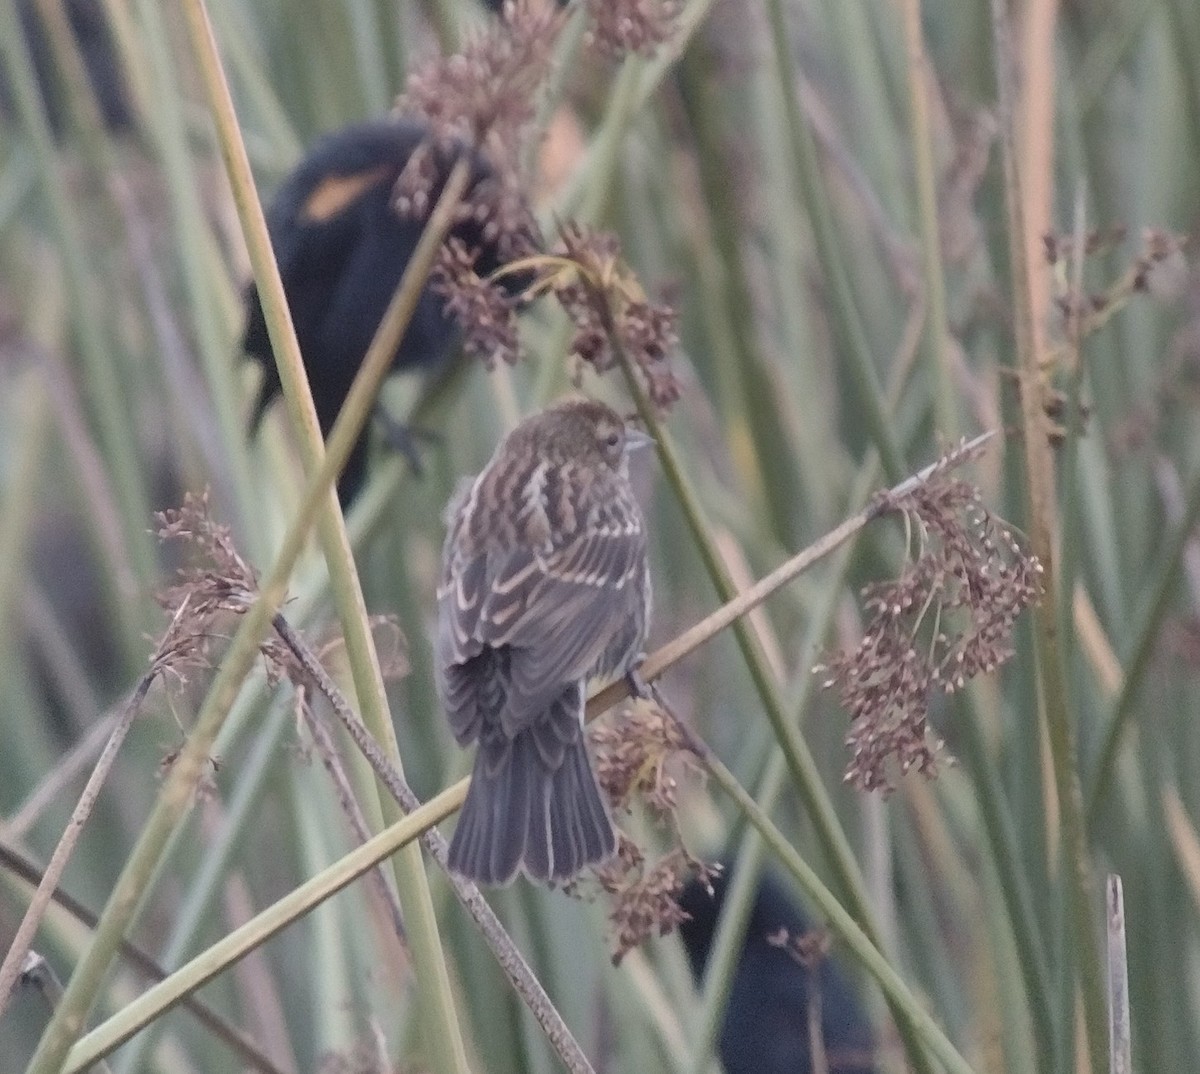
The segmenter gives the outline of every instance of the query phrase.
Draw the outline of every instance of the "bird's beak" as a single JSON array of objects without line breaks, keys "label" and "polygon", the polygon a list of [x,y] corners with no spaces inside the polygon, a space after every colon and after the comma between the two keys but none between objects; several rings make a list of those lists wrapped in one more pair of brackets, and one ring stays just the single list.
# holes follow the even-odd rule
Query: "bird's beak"
[{"label": "bird's beak", "polygon": [[627,428],[625,435],[624,449],[626,453],[630,453],[634,451],[651,445],[655,443],[654,438],[648,434],[640,430],[632,428]]}]

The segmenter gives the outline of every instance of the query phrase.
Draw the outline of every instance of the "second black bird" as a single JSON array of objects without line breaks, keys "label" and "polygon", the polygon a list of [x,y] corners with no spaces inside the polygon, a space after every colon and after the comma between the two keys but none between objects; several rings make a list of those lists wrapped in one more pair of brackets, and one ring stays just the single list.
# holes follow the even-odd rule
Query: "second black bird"
[{"label": "second black bird", "polygon": [[[734,971],[719,1039],[719,1054],[726,1074],[813,1074],[814,1043],[809,1034],[810,1006],[819,1001],[822,1042],[829,1074],[876,1074],[875,1045],[869,1021],[848,979],[835,962],[826,957],[814,968],[799,964],[791,951],[771,940],[783,930],[794,941],[809,932],[812,926],[776,877],[764,872],[753,900],[744,942]],[[678,900],[690,917],[678,928],[695,980],[702,981],[730,878],[728,873],[714,877],[711,891],[696,878],[689,882]]]},{"label": "second black bird", "polygon": [[[412,120],[388,119],[347,127],[321,138],[283,183],[266,211],[267,222],[322,432],[328,435],[421,235],[427,219],[401,217],[393,204],[393,188],[408,160],[429,133],[426,124]],[[445,360],[458,335],[457,326],[444,312],[442,298],[427,284],[393,360],[394,369],[430,369]],[[255,424],[281,389],[257,289],[252,284],[248,289],[244,351],[263,365],[265,377],[254,415]],[[483,276],[501,264],[496,246],[484,237],[482,225],[473,219],[457,223],[450,234],[480,252],[476,267]],[[337,486],[343,503],[352,499],[364,480],[367,446],[365,432],[353,449]],[[471,151],[471,189],[494,174],[486,159]],[[440,174],[429,203],[434,203],[455,159],[443,150],[435,156]]]}]

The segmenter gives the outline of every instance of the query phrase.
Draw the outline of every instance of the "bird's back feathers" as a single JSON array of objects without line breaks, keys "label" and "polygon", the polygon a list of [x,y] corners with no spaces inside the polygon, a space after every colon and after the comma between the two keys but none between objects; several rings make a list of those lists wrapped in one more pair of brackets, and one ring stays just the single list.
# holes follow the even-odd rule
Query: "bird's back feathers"
[{"label": "bird's back feathers", "polygon": [[[438,664],[445,669],[468,662],[485,647],[512,650],[508,668],[509,700],[502,717],[511,734],[555,696],[564,683],[619,671],[638,653],[644,633],[644,615],[636,614],[647,602],[646,539],[642,517],[626,481],[611,481],[587,507],[548,495],[556,485],[544,480],[540,494],[527,491],[538,475],[535,467],[525,473],[526,481],[513,483],[509,475],[486,470],[463,501],[448,534],[439,605]],[[486,524],[494,503],[511,502],[515,494],[517,502],[538,501],[515,520],[501,518],[493,525]],[[463,696],[460,682],[447,695],[454,700]]]}]

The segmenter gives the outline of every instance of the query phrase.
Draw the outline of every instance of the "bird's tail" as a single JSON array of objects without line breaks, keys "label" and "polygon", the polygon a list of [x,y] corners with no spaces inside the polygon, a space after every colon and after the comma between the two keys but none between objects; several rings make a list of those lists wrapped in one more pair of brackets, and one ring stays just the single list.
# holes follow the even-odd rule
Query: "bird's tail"
[{"label": "bird's tail", "polygon": [[481,739],[466,800],[449,849],[449,866],[462,876],[487,885],[507,885],[521,869],[533,879],[549,882],[566,881],[587,866],[612,856],[616,846],[615,833],[590,765],[582,731],[560,749],[561,763],[553,767],[539,750],[534,730],[526,730],[510,740],[491,742]]}]

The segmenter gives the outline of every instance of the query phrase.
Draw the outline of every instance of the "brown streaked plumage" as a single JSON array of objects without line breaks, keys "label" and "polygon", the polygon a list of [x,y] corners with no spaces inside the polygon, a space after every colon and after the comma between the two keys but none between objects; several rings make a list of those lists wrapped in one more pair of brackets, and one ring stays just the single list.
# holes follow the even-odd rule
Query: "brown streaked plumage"
[{"label": "brown streaked plumage", "polygon": [[615,834],[588,760],[583,731],[584,685],[589,678],[625,673],[639,656],[646,635],[650,598],[644,522],[627,477],[627,452],[647,440],[602,403],[571,398],[529,418],[506,436],[486,468],[472,481],[464,482],[448,509],[436,652],[439,692],[459,744],[479,743],[470,789],[451,844],[450,865],[456,872],[484,884],[506,884],[522,869],[534,880],[564,881],[614,853]]}]

